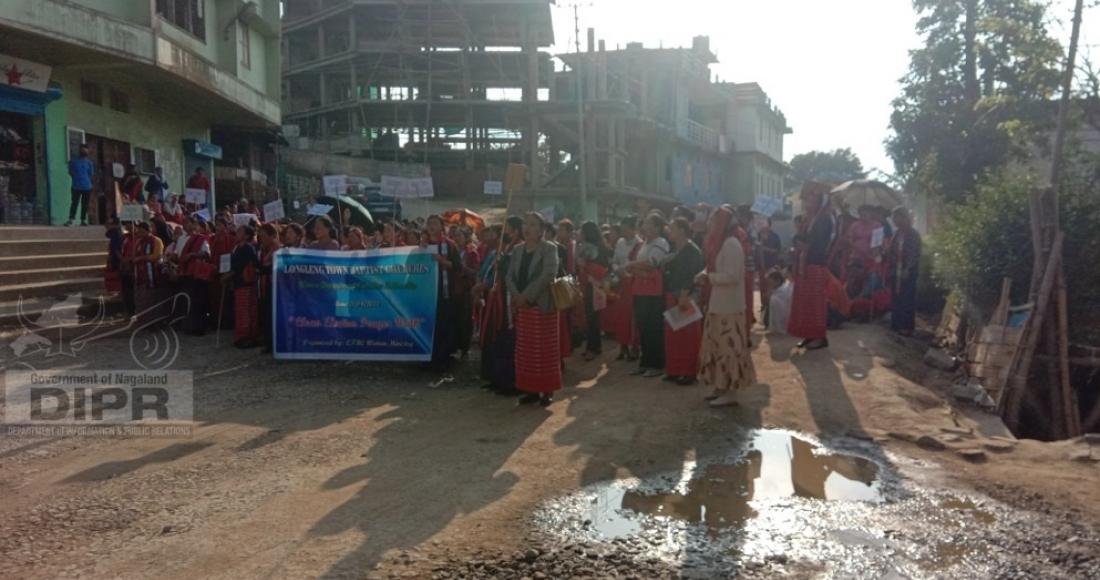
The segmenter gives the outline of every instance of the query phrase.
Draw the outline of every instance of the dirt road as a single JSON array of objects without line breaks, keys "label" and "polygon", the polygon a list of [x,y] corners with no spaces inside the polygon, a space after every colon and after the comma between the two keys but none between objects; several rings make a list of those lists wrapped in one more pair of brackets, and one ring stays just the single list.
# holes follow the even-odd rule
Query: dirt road
[{"label": "dirt road", "polygon": [[[895,340],[877,326],[857,326],[833,335],[831,350],[800,354],[790,338],[758,338],[755,358],[762,384],[745,392],[741,407],[713,411],[701,402],[706,390],[628,376],[629,368],[612,360],[569,363],[566,389],[549,409],[522,407],[478,389],[473,362],[457,369],[454,381],[430,387],[439,378],[413,367],[359,363],[276,363],[256,352],[214,347],[213,337],[185,339],[174,369],[194,371],[196,428],[189,439],[0,438],[0,578],[191,578],[413,577],[725,577],[1009,577],[1100,578],[1100,466],[1079,456],[1087,441],[996,443],[996,423],[974,411],[954,409],[937,388],[948,380],[920,364],[920,344]],[[777,426],[868,458],[883,475],[883,502],[846,504],[823,515],[815,511],[827,502],[755,504],[754,534],[767,534],[778,514],[806,514],[833,528],[775,538],[782,551],[762,553],[747,542],[733,551],[712,532],[693,550],[707,552],[704,567],[680,549],[660,552],[642,537],[601,538],[590,533],[590,519],[541,517],[595,486],[614,480],[688,471],[743,444],[752,429]],[[0,345],[4,367],[134,369],[127,341],[115,338],[93,343],[75,357],[28,354],[16,358],[8,344]],[[925,555],[929,505],[954,505],[939,522],[953,531],[932,556]],[[971,464],[953,448],[983,448],[987,461]],[[846,569],[847,553],[873,555],[862,570]],[[974,525],[959,525],[966,505],[984,506]],[[930,450],[912,443],[922,435],[934,436],[946,449]]]}]

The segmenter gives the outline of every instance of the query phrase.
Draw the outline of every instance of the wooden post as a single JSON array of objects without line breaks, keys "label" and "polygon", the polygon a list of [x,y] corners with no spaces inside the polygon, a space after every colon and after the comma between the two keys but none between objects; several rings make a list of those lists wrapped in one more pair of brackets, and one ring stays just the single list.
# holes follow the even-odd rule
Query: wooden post
[{"label": "wooden post", "polygon": [[1018,353],[1013,375],[1006,386],[1006,395],[1002,400],[1002,416],[1009,428],[1014,430],[1018,427],[1021,405],[1027,385],[1033,360],[1043,328],[1043,323],[1053,290],[1057,269],[1060,263],[1064,234],[1059,231],[1056,235],[1051,250],[1050,256],[1042,278],[1042,283],[1035,303],[1035,307],[1028,322],[1024,337],[1024,349]]},{"label": "wooden post", "polygon": [[1076,395],[1070,380],[1067,291],[1062,267],[1059,263],[1057,275],[1057,310],[1058,350],[1060,381],[1061,406],[1065,417],[1065,434],[1067,438],[1075,437],[1080,434],[1080,412]]},{"label": "wooden post", "polygon": [[1033,304],[1036,300],[1045,261],[1043,254],[1043,240],[1041,200],[1044,192],[1037,189],[1031,191],[1029,195],[1029,211],[1033,248],[1033,269],[1029,291],[1029,299]]}]

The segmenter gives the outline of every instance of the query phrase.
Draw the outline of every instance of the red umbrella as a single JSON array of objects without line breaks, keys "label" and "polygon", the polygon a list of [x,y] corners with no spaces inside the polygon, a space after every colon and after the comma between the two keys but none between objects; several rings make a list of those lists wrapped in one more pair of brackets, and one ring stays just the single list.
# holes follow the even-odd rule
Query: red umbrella
[{"label": "red umbrella", "polygon": [[458,225],[468,227],[472,229],[476,232],[480,232],[485,226],[485,220],[477,213],[464,208],[457,210],[451,210],[444,213],[442,217],[445,222],[450,225]]}]

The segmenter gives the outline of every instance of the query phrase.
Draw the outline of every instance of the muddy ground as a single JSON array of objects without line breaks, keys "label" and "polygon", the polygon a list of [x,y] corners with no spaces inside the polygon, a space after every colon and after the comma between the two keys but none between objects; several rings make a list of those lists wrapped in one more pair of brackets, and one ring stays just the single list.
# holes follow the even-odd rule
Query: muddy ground
[{"label": "muddy ground", "polygon": [[[755,357],[761,384],[744,392],[741,407],[715,410],[702,403],[706,390],[627,376],[631,369],[610,354],[592,363],[569,361],[566,388],[549,409],[525,407],[478,389],[475,361],[458,366],[450,383],[416,367],[359,363],[275,362],[254,350],[241,352],[206,338],[181,337],[182,349],[172,368],[194,371],[196,427],[189,439],[0,438],[0,578],[199,578],[565,578],[569,577],[1010,578],[1100,578],[1100,466],[1100,441],[1004,442],[999,422],[944,395],[952,379],[921,364],[923,343],[892,338],[878,326],[854,326],[831,336],[832,349],[802,354],[790,338],[757,338]],[[15,356],[10,336],[0,348],[4,368],[135,369],[127,336],[91,342],[74,356],[38,351]],[[752,451],[760,428],[781,429],[794,440],[778,453],[813,449],[812,458],[847,453],[861,468],[814,459],[816,492],[790,476],[795,490],[763,492],[771,469],[800,470],[795,460]],[[819,499],[833,483],[872,497]],[[957,449],[982,450],[985,462],[971,463]]]}]

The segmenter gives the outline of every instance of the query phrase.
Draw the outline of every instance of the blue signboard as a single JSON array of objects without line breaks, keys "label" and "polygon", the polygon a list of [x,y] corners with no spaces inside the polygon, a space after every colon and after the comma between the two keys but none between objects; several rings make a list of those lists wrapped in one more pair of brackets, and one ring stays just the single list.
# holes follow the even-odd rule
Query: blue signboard
[{"label": "blue signboard", "polygon": [[276,359],[407,361],[430,361],[435,328],[439,272],[434,250],[410,247],[356,252],[344,252],[297,249],[283,249],[275,255],[273,282],[273,351]]}]

